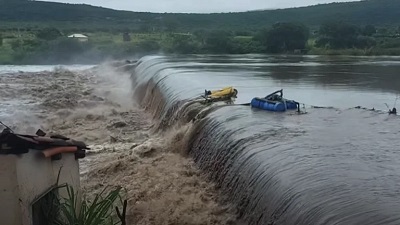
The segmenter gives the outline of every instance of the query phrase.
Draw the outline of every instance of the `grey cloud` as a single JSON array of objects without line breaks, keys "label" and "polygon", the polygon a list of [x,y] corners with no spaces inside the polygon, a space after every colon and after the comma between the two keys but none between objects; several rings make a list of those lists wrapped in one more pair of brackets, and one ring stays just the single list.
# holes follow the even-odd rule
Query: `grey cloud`
[{"label": "grey cloud", "polygon": [[262,9],[268,9],[281,8],[296,7],[319,4],[333,2],[345,2],[350,0],[271,0],[143,0],[69,0],[52,0],[52,1],[72,3],[82,3],[116,9],[119,9],[133,11],[156,12],[176,12],[199,13],[222,12],[232,12],[253,10]]}]

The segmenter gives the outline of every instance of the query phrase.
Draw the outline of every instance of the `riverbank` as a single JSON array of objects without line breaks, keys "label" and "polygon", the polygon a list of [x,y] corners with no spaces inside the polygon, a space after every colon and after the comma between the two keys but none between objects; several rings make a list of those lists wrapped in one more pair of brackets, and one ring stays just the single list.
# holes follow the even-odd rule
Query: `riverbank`
[{"label": "riverbank", "polygon": [[79,72],[72,72],[61,68],[48,72],[7,74],[0,76],[2,105],[1,120],[17,132],[34,133],[38,127],[49,133],[58,133],[79,140],[85,141],[92,149],[81,163],[81,185],[85,193],[91,195],[99,192],[108,186],[121,186],[126,190],[125,195],[128,200],[128,220],[130,224],[236,224],[233,206],[222,204],[220,193],[202,174],[194,165],[193,160],[178,153],[179,147],[172,144],[171,140],[185,130],[156,135],[151,132],[153,124],[144,111],[133,105],[129,74],[117,72],[107,65],[98,68]]},{"label": "riverbank", "polygon": [[[81,32],[87,37],[83,42],[73,38],[69,38],[60,30],[53,28],[34,30],[24,30],[17,33],[11,29],[0,32],[0,64],[74,64],[78,63],[89,64],[96,64],[113,59],[139,58],[149,54],[277,54],[341,55],[374,56],[400,56],[400,42],[396,31],[387,32],[377,31],[367,34],[360,32],[366,28],[336,23],[334,27],[338,26],[336,33],[342,34],[337,37],[328,33],[324,34],[325,30],[331,30],[330,25],[321,26],[319,30],[322,34],[310,34],[308,28],[290,23],[286,23],[280,27],[272,27],[264,31],[260,26],[259,30],[249,31],[210,30],[187,32],[170,31],[121,33],[119,32],[91,31]],[[296,32],[290,35],[284,32],[290,32],[299,29],[307,34],[303,37],[302,32]],[[285,42],[292,43],[301,43],[290,47],[286,46]],[[343,32],[350,29],[354,31],[350,33]]]},{"label": "riverbank", "polygon": [[312,48],[308,53],[307,55],[332,56],[330,55],[337,56],[400,56],[400,48],[390,48],[386,49],[382,48],[358,49],[357,48],[349,49],[344,49],[336,50],[332,49]]}]

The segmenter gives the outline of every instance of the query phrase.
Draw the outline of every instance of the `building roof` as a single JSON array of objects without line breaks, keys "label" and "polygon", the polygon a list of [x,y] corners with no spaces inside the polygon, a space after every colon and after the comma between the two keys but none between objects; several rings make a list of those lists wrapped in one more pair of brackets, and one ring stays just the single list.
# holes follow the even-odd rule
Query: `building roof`
[{"label": "building roof", "polygon": [[68,36],[70,38],[88,38],[88,37],[82,34],[73,34]]},{"label": "building roof", "polygon": [[7,128],[0,133],[0,155],[4,155],[13,154],[18,155],[27,153],[31,150],[36,150],[42,152],[43,156],[49,157],[63,153],[74,153],[77,159],[80,158],[84,158],[86,155],[86,150],[90,150],[85,143],[68,138],[61,135],[55,135],[47,136],[42,130],[38,130],[35,135],[28,135],[18,134],[14,133],[11,129]]}]

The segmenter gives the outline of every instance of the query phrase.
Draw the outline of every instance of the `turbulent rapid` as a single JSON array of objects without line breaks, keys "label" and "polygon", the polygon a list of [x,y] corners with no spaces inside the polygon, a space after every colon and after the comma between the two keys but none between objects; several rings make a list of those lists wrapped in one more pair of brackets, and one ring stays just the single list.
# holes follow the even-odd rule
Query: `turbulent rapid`
[{"label": "turbulent rapid", "polygon": [[87,143],[90,147],[87,157],[80,161],[81,187],[85,198],[90,199],[96,194],[117,187],[123,187],[122,197],[128,201],[126,218],[127,224],[154,225],[189,224],[193,225],[214,224],[236,225],[235,210],[229,202],[219,201],[221,195],[212,182],[208,181],[190,158],[180,154],[179,144],[171,144],[179,134],[185,131],[185,126],[180,127],[178,131],[164,132],[159,135],[149,131],[154,124],[146,112],[136,106],[132,100],[130,74],[125,73],[120,69],[115,69],[122,63],[112,62],[83,70],[68,66],[59,67],[44,66],[38,70],[29,66],[18,67],[18,73],[0,65],[0,120],[16,132],[24,134],[34,134],[39,128],[50,134],[60,134]]},{"label": "turbulent rapid", "polygon": [[[388,115],[386,104],[391,107],[397,105],[397,95],[400,91],[400,81],[397,77],[400,66],[400,58],[336,57],[247,55],[243,56],[209,56],[171,57],[154,56],[142,58],[132,73],[133,90],[136,99],[158,122],[157,129],[166,130],[190,124],[191,128],[182,140],[185,150],[221,189],[238,208],[240,218],[248,224],[400,224],[400,177],[400,158],[397,147],[400,143],[399,136],[398,116]],[[241,105],[249,102],[254,97],[262,97],[280,88],[284,88],[286,97],[300,101],[306,114],[266,112]],[[235,104],[221,104],[205,105],[197,98],[207,89],[216,89],[233,85],[239,92]],[[311,105],[322,107],[314,109]]]}]

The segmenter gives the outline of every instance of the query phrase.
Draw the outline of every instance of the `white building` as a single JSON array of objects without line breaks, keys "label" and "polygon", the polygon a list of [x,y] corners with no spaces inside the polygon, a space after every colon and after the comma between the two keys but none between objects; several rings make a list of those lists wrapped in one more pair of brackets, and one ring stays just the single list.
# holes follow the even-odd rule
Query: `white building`
[{"label": "white building", "polygon": [[84,42],[88,41],[88,36],[86,36],[82,34],[71,34],[73,35],[69,35],[68,38],[75,38],[82,42]]}]

